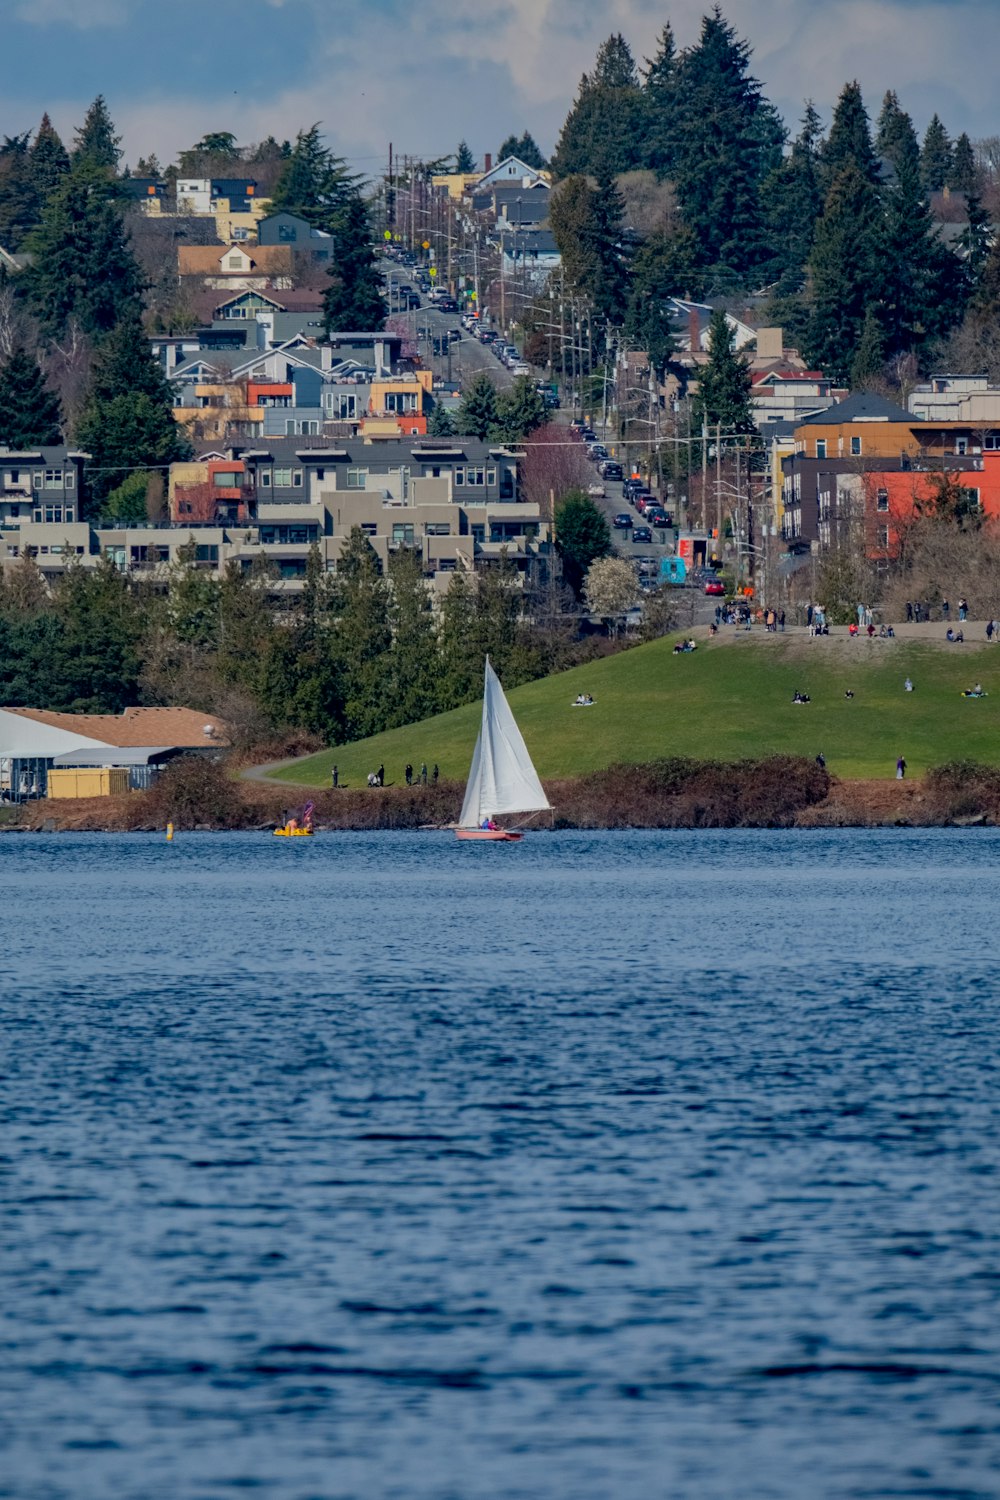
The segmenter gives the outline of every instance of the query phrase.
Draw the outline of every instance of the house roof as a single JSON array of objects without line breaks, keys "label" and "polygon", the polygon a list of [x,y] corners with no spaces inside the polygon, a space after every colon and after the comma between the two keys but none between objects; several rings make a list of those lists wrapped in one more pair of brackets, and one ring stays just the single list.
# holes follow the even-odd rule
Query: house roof
[{"label": "house roof", "polygon": [[229,246],[211,245],[178,245],[178,274],[182,276],[247,275],[248,271],[243,269],[230,271],[225,263],[234,250],[249,261],[249,273],[259,276],[290,275],[293,267],[293,254],[291,246],[246,246],[238,244]]},{"label": "house roof", "polygon": [[801,425],[839,426],[858,421],[877,421],[913,425],[920,421],[903,408],[874,393],[860,392],[851,395],[841,402],[803,419]]},{"label": "house roof", "polygon": [[[221,720],[189,708],[179,707],[128,708],[121,714],[74,714],[11,706],[3,711],[34,722],[116,748],[158,747],[163,748],[200,748],[208,744],[229,745],[228,730]],[[213,730],[211,735],[204,733],[207,725]]]}]

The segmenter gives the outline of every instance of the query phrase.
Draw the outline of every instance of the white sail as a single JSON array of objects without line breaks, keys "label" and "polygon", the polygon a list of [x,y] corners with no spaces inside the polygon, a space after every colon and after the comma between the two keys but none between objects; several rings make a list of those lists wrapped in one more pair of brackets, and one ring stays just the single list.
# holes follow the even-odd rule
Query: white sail
[{"label": "white sail", "polygon": [[477,828],[484,818],[506,813],[540,811],[550,807],[520,732],[497,677],[487,659],[486,663],[482,723],[473,756],[460,822],[462,828]]}]

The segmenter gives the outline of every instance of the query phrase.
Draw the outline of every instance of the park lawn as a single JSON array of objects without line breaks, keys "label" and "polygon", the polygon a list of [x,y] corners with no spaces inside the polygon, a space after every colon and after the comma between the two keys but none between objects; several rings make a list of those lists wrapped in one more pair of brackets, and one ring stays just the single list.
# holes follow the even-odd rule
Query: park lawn
[{"label": "park lawn", "polygon": [[[957,758],[1000,763],[1000,651],[992,647],[938,645],[868,639],[742,636],[734,641],[702,641],[695,653],[673,655],[673,636],[513,689],[508,697],[542,779],[578,776],[616,762],[640,763],[672,755],[716,760],[755,759],[779,753],[825,757],[831,773],[849,779],[892,777],[901,753],[912,776]],[[303,786],[329,787],[331,767],[337,763],[341,784],[363,787],[368,773],[384,763],[386,784],[403,782],[404,764],[438,766],[442,779],[465,779],[482,713],[478,702],[419,723],[310,756],[275,774],[275,780]],[[990,696],[980,700],[963,699],[962,690],[980,679]],[[570,707],[575,696],[585,691],[595,698],[592,708]],[[808,706],[791,704],[795,689],[811,696]],[[903,690],[907,675],[915,682],[915,692]]]}]

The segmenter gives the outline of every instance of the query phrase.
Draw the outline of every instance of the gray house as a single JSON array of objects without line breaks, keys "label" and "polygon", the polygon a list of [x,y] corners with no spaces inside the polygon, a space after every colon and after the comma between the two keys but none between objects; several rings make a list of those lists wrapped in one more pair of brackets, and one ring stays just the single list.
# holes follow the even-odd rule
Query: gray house
[{"label": "gray house", "polygon": [[334,241],[333,236],[317,229],[302,217],[286,211],[281,211],[260,219],[258,226],[258,244],[262,246],[290,246],[309,255],[318,262],[328,263],[332,260]]}]

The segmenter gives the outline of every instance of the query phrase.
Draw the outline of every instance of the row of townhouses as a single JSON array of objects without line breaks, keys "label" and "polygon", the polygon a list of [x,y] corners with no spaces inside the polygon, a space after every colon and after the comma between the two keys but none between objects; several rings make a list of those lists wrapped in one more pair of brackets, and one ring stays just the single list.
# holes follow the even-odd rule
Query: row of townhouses
[{"label": "row of townhouses", "polygon": [[197,460],[171,465],[165,491],[151,488],[151,509],[159,512],[147,526],[124,528],[94,526],[80,514],[88,455],[61,447],[14,453],[0,448],[0,566],[9,567],[27,553],[51,580],[75,562],[93,566],[104,555],[124,570],[155,578],[194,547],[197,564],[217,574],[231,561],[247,571],[266,559],[278,591],[301,589],[311,548],[318,548],[326,569],[333,572],[345,540],[359,526],[385,565],[391,552],[403,547],[419,550],[429,585],[443,591],[452,573],[506,558],[525,576],[548,551],[548,528],[537,505],[525,502],[518,492],[518,453],[474,439],[355,439],[304,446],[289,436],[204,452]]}]

